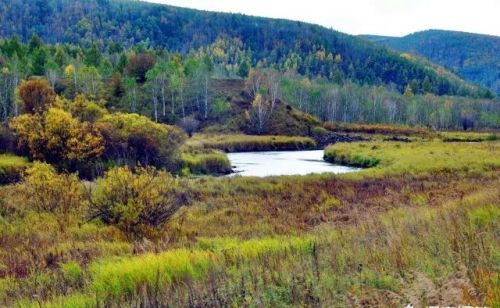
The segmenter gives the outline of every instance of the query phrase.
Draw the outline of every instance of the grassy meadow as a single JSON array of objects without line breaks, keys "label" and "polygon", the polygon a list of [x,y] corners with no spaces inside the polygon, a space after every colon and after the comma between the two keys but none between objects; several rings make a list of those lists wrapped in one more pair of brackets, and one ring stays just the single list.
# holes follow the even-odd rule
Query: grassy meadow
[{"label": "grassy meadow", "polygon": [[[500,226],[500,143],[496,141],[469,143],[435,140],[406,143],[378,141],[334,144],[325,150],[325,159],[332,162],[367,167],[358,173],[339,175],[324,174],[320,175],[254,178],[181,177],[170,184],[183,191],[187,201],[152,238],[131,238],[119,224],[105,224],[89,215],[96,202],[95,191],[103,191],[105,181],[83,182],[68,175],[52,175],[52,181],[46,182],[49,171],[29,171],[23,182],[0,187],[0,305],[21,307],[180,306],[200,307],[247,306],[393,307],[411,303],[418,306],[462,304],[497,307],[500,303],[500,237],[498,233]],[[129,182],[140,194],[128,200],[155,200],[156,186],[140,186],[142,177]],[[183,160],[194,170],[204,165],[195,154],[184,154]],[[24,192],[29,192],[62,205],[51,208],[51,203],[41,206]],[[199,155],[214,155],[218,158],[221,154],[204,150]],[[60,199],[57,191],[64,191],[68,197]]]}]

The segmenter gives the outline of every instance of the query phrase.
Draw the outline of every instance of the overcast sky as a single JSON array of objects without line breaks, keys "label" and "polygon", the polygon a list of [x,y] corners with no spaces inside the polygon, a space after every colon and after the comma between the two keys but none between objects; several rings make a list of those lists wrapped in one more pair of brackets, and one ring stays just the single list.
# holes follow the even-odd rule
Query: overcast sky
[{"label": "overcast sky", "polygon": [[212,11],[242,13],[249,15],[283,18],[308,22],[318,24],[351,34],[374,34],[400,36],[426,29],[437,29],[454,30],[495,35],[500,36],[500,0],[353,0],[194,0],[147,0],[149,1]]}]

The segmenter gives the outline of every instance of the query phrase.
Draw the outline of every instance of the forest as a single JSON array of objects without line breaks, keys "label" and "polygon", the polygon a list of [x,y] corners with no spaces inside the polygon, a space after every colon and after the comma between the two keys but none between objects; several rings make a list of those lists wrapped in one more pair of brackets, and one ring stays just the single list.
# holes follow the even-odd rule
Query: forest
[{"label": "forest", "polygon": [[[265,105],[269,100],[273,106],[278,99],[304,112],[312,114],[325,121],[376,123],[417,126],[439,129],[459,129],[467,121],[479,128],[499,128],[500,105],[495,98],[477,98],[466,96],[438,96],[433,93],[432,84],[427,76],[420,84],[416,79],[407,84],[403,93],[388,85],[370,85],[357,83],[350,79],[332,80],[318,76],[301,75],[297,66],[287,67],[258,65],[253,67],[248,55],[253,52],[239,39],[218,39],[213,43],[184,55],[161,48],[154,48],[138,45],[127,49],[118,44],[111,44],[107,50],[101,51],[95,44],[88,48],[65,44],[47,45],[35,34],[25,45],[15,37],[0,41],[2,79],[0,81],[0,97],[1,111],[0,118],[4,120],[18,114],[15,92],[22,80],[43,77],[61,98],[72,100],[81,94],[99,107],[114,111],[133,112],[147,116],[158,122],[177,124],[188,118],[193,118],[205,127],[215,123],[226,125],[229,130],[256,131],[242,119],[237,120],[232,116],[230,99],[223,93],[229,91],[231,96],[247,88],[257,87],[252,91],[261,94]],[[266,127],[261,127],[259,133],[274,133]],[[268,114],[271,109],[268,105],[263,112]]]},{"label": "forest", "polygon": [[[500,306],[500,103],[493,91],[464,80],[442,66],[408,53],[400,54],[357,37],[302,22],[206,12],[127,0],[16,0],[0,3],[0,307],[393,307],[462,306],[496,307]],[[300,175],[243,176],[230,154],[257,154],[318,152],[318,159],[301,159],[301,162],[348,168],[348,173],[323,172]],[[294,171],[298,166],[283,158],[274,162]],[[257,164],[246,159],[242,163],[250,168]]]},{"label": "forest", "polygon": [[[370,43],[363,39],[314,25],[292,21],[251,17],[242,15],[205,12],[137,1],[109,0],[72,1],[68,0],[16,0],[0,3],[0,37],[7,38],[17,36],[26,43],[34,33],[49,44],[66,43],[91,48],[94,43],[101,52],[116,44],[126,47],[141,45],[154,48],[161,47],[184,56],[190,52],[213,43],[220,37],[231,40],[235,38],[244,43],[245,56],[228,58],[229,64],[238,65],[249,60],[253,66],[261,65],[294,68],[301,74],[309,77],[318,76],[332,80],[352,80],[358,83],[376,85],[389,85],[402,93],[409,82],[417,82],[420,90],[442,95],[464,95],[478,97],[489,97],[493,94],[486,89],[472,85],[453,75],[442,74],[437,70]],[[423,83],[427,76],[426,90]]]},{"label": "forest", "polygon": [[500,68],[500,38],[496,36],[454,31],[432,30],[428,30],[411,34],[400,38],[394,37],[364,36],[365,38],[382,45],[388,46],[402,52],[408,52],[422,56],[438,64],[455,73],[466,80],[483,86],[490,89],[493,93],[500,94],[500,88],[499,76]]}]

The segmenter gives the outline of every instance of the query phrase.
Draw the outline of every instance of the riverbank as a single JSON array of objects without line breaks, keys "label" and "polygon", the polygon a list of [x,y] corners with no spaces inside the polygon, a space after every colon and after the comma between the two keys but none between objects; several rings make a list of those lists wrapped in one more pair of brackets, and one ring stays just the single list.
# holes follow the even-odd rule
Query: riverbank
[{"label": "riverbank", "polygon": [[276,136],[256,135],[234,134],[215,135],[203,134],[196,134],[188,140],[184,146],[184,151],[193,151],[205,149],[215,149],[227,152],[244,152],[267,151],[283,151],[306,150],[311,150],[316,149],[317,145],[314,139],[308,137],[294,136]]}]

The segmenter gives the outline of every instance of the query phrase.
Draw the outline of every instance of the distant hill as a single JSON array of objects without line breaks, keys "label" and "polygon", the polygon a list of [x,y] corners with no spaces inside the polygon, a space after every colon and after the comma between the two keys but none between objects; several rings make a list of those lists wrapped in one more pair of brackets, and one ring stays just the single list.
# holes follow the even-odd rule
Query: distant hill
[{"label": "distant hill", "polygon": [[[301,74],[312,77],[321,77],[336,81],[351,80],[360,84],[385,85],[403,92],[410,82],[418,92],[430,92],[440,95],[457,95],[487,97],[491,94],[456,77],[450,78],[453,74],[443,74],[434,68],[356,37],[315,25],[294,21],[254,17],[237,14],[215,13],[136,1],[116,0],[10,0],[0,2],[0,37],[7,38],[16,35],[26,42],[35,33],[48,43],[64,42],[89,47],[95,44],[104,51],[111,42],[120,44],[126,47],[141,43],[146,46],[161,47],[184,54],[190,50],[207,46],[221,37],[237,40],[234,46],[223,46],[228,49],[240,48],[247,51],[253,65],[293,68]],[[242,59],[227,59],[237,65]],[[422,85],[427,78],[425,90]]]},{"label": "distant hill", "polygon": [[452,31],[434,30],[429,30],[411,34],[403,37],[392,37],[368,35],[361,36],[372,42],[393,48],[399,51],[413,53],[425,57],[431,61],[440,65],[455,73],[466,80],[483,86],[488,88],[498,95],[500,92],[500,37],[494,36]]}]

